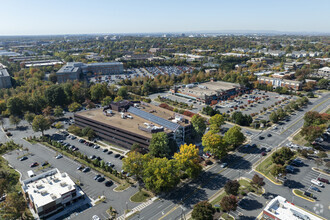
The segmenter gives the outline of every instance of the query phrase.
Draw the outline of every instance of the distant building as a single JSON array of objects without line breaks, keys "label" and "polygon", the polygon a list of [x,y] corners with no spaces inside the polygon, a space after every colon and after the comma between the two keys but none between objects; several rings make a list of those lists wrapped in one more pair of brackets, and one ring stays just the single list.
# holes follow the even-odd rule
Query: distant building
[{"label": "distant building", "polygon": [[263,214],[262,219],[269,220],[271,219],[276,220],[293,220],[297,219],[306,220],[322,220],[322,218],[318,217],[318,216],[306,211],[290,202],[287,201],[284,197],[278,196],[277,197],[273,199],[268,203],[263,211]]},{"label": "distant building", "polygon": [[318,74],[321,76],[328,77],[330,76],[330,67],[325,67],[321,68],[318,70]]},{"label": "distant building", "polygon": [[84,193],[70,178],[67,173],[60,173],[58,169],[55,168],[33,177],[22,181],[22,187],[24,195],[28,202],[30,206],[38,216],[42,219],[53,214],[57,213],[65,207],[79,200],[84,198]]},{"label": "distant building", "polygon": [[275,61],[271,58],[259,57],[261,58],[250,58],[252,59],[246,62],[249,63],[257,63],[266,62],[266,64],[273,64],[274,62]]},{"label": "distant building", "polygon": [[216,73],[218,70],[216,68],[212,68],[210,69],[205,69],[205,73],[209,74]]},{"label": "distant building", "polygon": [[123,72],[123,63],[118,62],[98,63],[85,64],[78,62],[70,62],[65,65],[56,73],[58,82],[61,83],[71,80],[71,81],[80,79],[80,75],[83,74],[87,74],[88,72],[95,73],[99,73],[104,75],[113,74],[122,74]]},{"label": "distant building", "polygon": [[227,100],[231,96],[235,95],[239,93],[245,93],[246,89],[242,87],[238,84],[220,81],[212,81],[208,82],[199,84],[189,84],[184,86],[180,88],[175,86],[171,90],[171,92],[176,94],[176,95],[185,97],[186,98],[196,100],[204,103],[209,104],[214,100],[216,101]]},{"label": "distant building", "polygon": [[168,137],[176,141],[179,146],[184,143],[185,137],[190,137],[191,133],[191,128],[190,117],[178,114],[170,110],[139,101],[130,101],[125,100],[118,102],[112,102],[108,107],[101,109],[96,109],[75,113],[74,116],[76,125],[83,128],[88,126],[94,130],[98,136],[110,142],[129,149],[135,143],[140,145],[141,147],[148,148],[153,133],[164,132],[168,135]]},{"label": "distant building", "polygon": [[5,66],[0,63],[0,89],[3,88],[11,88],[12,86],[11,82],[11,78],[6,68],[6,66]]},{"label": "distant building", "polygon": [[249,66],[246,64],[236,64],[235,67],[236,69],[240,68],[244,68]]},{"label": "distant building", "polygon": [[42,67],[47,66],[62,65],[63,63],[62,61],[58,60],[38,60],[34,61],[29,61],[23,62],[20,64],[24,64],[25,67]]},{"label": "distant building", "polygon": [[174,56],[179,57],[182,59],[186,59],[187,62],[202,61],[204,58],[204,56],[192,54],[180,53],[173,53]]},{"label": "distant building", "polygon": [[278,73],[275,73],[271,76],[274,78],[284,79],[283,78],[289,79],[293,78],[295,74],[295,72],[276,72]]},{"label": "distant building", "polygon": [[153,57],[155,57],[151,54],[127,54],[123,56],[123,57],[115,59],[118,60],[128,61],[137,60],[147,60]]},{"label": "distant building", "polygon": [[171,53],[175,52],[175,49],[173,48],[150,48],[149,51],[149,53],[152,53],[165,52]]},{"label": "distant building", "polygon": [[234,53],[220,53],[219,55],[225,56],[229,56],[242,57],[247,57],[250,55],[246,54]]},{"label": "distant building", "polygon": [[280,87],[284,87],[295,90],[300,90],[302,87],[302,83],[298,81],[282,79],[275,78],[262,76],[260,76],[258,77],[258,81],[260,84],[264,84],[271,85],[275,88]]},{"label": "distant building", "polygon": [[280,57],[284,55],[285,55],[285,51],[277,50],[267,50],[269,51],[265,50],[260,50],[262,51],[258,51],[265,54],[266,55],[268,55],[276,57]]}]

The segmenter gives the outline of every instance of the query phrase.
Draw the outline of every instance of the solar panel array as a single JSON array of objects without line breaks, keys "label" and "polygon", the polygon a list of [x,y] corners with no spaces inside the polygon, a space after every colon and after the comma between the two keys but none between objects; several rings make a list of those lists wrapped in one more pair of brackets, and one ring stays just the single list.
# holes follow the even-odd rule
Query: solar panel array
[{"label": "solar panel array", "polygon": [[128,112],[152,122],[164,127],[173,131],[174,131],[181,126],[180,125],[176,123],[172,122],[144,111],[131,106],[128,110]]}]

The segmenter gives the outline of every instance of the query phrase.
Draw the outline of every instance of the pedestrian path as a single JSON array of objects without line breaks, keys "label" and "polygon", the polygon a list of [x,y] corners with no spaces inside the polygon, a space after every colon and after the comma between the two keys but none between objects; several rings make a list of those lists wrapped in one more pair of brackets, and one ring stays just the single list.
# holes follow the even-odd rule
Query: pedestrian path
[{"label": "pedestrian path", "polygon": [[124,214],[117,218],[119,220],[123,220],[128,217],[135,213],[135,212],[140,211],[151,204],[157,199],[158,199],[158,197],[154,197],[151,199],[146,202],[145,202],[134,208],[128,213],[126,215]]}]

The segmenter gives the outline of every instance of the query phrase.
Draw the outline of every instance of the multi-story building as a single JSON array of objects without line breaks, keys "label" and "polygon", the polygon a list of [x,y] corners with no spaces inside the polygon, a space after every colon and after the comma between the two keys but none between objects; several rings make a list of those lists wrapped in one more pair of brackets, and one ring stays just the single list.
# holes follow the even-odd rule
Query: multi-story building
[{"label": "multi-story building", "polygon": [[283,197],[279,196],[277,196],[277,197],[271,200],[267,205],[263,211],[263,214],[262,219],[269,220],[271,219],[276,220],[292,220],[296,219],[309,220],[321,220],[322,218],[312,214],[289,202]]},{"label": "multi-story building", "polygon": [[77,80],[81,78],[80,74],[95,73],[104,74],[102,75],[115,74],[119,74],[123,73],[123,63],[118,62],[98,63],[85,64],[78,62],[69,62],[64,66],[56,73],[57,77],[57,81],[60,83],[65,82],[69,80]]},{"label": "multi-story building", "polygon": [[0,89],[3,88],[11,88],[12,86],[11,82],[11,78],[5,66],[0,63]]},{"label": "multi-story building", "polygon": [[79,200],[84,198],[84,193],[70,178],[67,173],[60,173],[56,168],[43,173],[38,175],[22,181],[22,188],[25,196],[30,206],[38,216],[42,219],[53,214],[57,213],[66,207],[75,202]]},{"label": "multi-story building", "polygon": [[275,88],[280,87],[284,87],[295,90],[300,90],[302,87],[302,82],[291,80],[282,79],[278,78],[267,77],[263,76],[259,76],[258,78],[258,82],[261,84],[264,84],[271,85]]},{"label": "multi-story building", "polygon": [[323,77],[327,79],[330,77],[330,67],[322,67],[324,68],[320,68],[317,73],[318,73],[318,75]]},{"label": "multi-story building", "polygon": [[136,143],[145,148],[148,148],[153,133],[164,132],[179,145],[184,143],[185,138],[191,136],[191,127],[190,118],[186,116],[178,114],[169,110],[143,102],[135,102],[124,100],[123,101],[112,103],[107,107],[103,109],[96,109],[80,112],[74,114],[75,124],[80,127],[89,127],[93,129],[98,136],[108,141],[124,147],[130,149],[133,144]]},{"label": "multi-story building", "polygon": [[225,100],[226,100],[232,96],[240,93],[244,93],[248,90],[238,84],[220,81],[212,81],[208,82],[199,84],[189,84],[184,86],[178,87],[174,86],[170,91],[176,95],[184,97],[190,99],[199,101],[204,103],[209,104],[214,100],[218,101]]}]

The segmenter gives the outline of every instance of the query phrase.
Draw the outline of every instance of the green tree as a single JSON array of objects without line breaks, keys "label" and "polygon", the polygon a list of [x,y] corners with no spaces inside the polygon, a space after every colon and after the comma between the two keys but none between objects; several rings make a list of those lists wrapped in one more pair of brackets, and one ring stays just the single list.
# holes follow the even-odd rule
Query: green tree
[{"label": "green tree", "polygon": [[269,118],[273,123],[277,123],[279,121],[279,117],[276,112],[273,111],[270,115]]},{"label": "green tree", "polygon": [[277,164],[273,164],[270,170],[271,174],[276,177],[277,176],[280,174],[285,174],[286,172],[286,171],[283,165]]},{"label": "green tree", "polygon": [[242,134],[241,129],[239,126],[236,126],[232,127],[225,133],[224,138],[225,141],[234,148],[235,148],[240,145],[245,141],[245,137],[243,133]]},{"label": "green tree", "polygon": [[24,119],[31,125],[32,125],[33,120],[35,116],[35,114],[30,112],[26,112],[24,115]]},{"label": "green tree", "polygon": [[187,174],[189,177],[193,178],[197,177],[202,169],[201,165],[199,163],[199,150],[196,146],[196,145],[191,144],[189,145],[185,144],[180,146],[180,150],[179,152],[174,154],[174,157],[177,162],[178,167],[179,165],[180,170]]},{"label": "green tree", "polygon": [[59,106],[63,106],[66,102],[66,96],[63,89],[60,85],[55,85],[57,84],[53,85],[52,85],[45,90],[45,97],[48,105],[53,107],[58,105]]},{"label": "green tree", "polygon": [[227,144],[224,140],[222,136],[213,132],[214,131],[210,131],[203,135],[202,139],[202,143],[204,147],[204,151],[207,152],[207,151],[212,153],[212,154],[216,156],[220,159],[226,156],[228,150],[227,148]]},{"label": "green tree", "polygon": [[219,114],[217,114],[213,116],[209,119],[209,122],[212,127],[212,129],[219,130],[221,126],[225,124],[225,121],[223,116]]},{"label": "green tree", "polygon": [[27,208],[25,199],[20,195],[16,192],[12,192],[7,195],[3,205],[2,203],[2,207],[1,216],[3,219],[23,219],[24,216]]},{"label": "green tree", "polygon": [[63,110],[60,106],[56,106],[54,109],[54,116],[56,117],[60,117],[64,116]]},{"label": "green tree", "polygon": [[325,79],[321,79],[317,82],[317,86],[321,89],[326,89],[330,87],[330,80]]},{"label": "green tree", "polygon": [[19,117],[11,115],[9,118],[9,120],[10,124],[15,125],[16,129],[18,125],[21,121],[21,119]]},{"label": "green tree", "polygon": [[212,204],[211,204],[207,201],[202,201],[193,206],[192,217],[195,220],[212,220],[213,218],[213,214],[215,213],[215,209],[213,208]]},{"label": "green tree", "polygon": [[51,124],[48,118],[47,118],[42,115],[36,115],[32,123],[32,127],[33,131],[38,132],[40,131],[42,134],[43,137],[44,135],[44,131],[49,129]]},{"label": "green tree", "polygon": [[277,111],[278,118],[280,119],[284,119],[286,116],[286,114],[284,110],[282,109],[284,108],[279,108]]},{"label": "green tree", "polygon": [[126,98],[128,93],[127,92],[127,88],[124,86],[123,86],[119,88],[117,95],[121,97]]},{"label": "green tree", "polygon": [[166,158],[156,158],[158,157],[151,159],[144,170],[143,175],[143,180],[147,189],[154,191],[156,193],[164,192],[168,191],[174,187],[178,184],[180,180],[178,174],[178,169],[176,165],[174,160],[169,160]]},{"label": "green tree", "polygon": [[117,96],[116,98],[115,96],[114,102],[118,102],[123,100],[123,97],[121,96]]},{"label": "green tree", "polygon": [[76,112],[77,111],[82,107],[81,104],[77,103],[78,102],[74,102],[68,106],[69,111],[72,112]]},{"label": "green tree", "polygon": [[110,96],[106,96],[102,101],[102,103],[101,101],[102,106],[106,106],[110,105],[111,101],[112,103],[112,98]]},{"label": "green tree", "polygon": [[22,114],[22,110],[23,102],[20,98],[16,97],[12,97],[8,99],[7,104],[7,108],[9,112],[10,115],[14,115],[18,116]]},{"label": "green tree", "polygon": [[107,86],[106,84],[101,84],[100,83],[92,85],[90,89],[91,95],[91,99],[94,101],[98,102],[102,100],[107,94],[108,93]]},{"label": "green tree", "polygon": [[146,167],[146,166],[151,159],[151,156],[148,154],[143,155],[137,152],[133,151],[132,151],[127,154],[127,155],[128,156],[123,159],[123,170],[124,170],[132,175],[136,175],[137,179],[141,179],[143,175],[143,172]]},{"label": "green tree", "polygon": [[311,126],[303,127],[301,131],[301,133],[304,137],[304,139],[310,143],[312,143],[317,138],[321,136],[324,132],[326,128],[326,126],[324,123],[323,125],[315,126]]},{"label": "green tree", "polygon": [[63,128],[63,124],[61,122],[57,122],[55,125],[55,128],[59,130]]},{"label": "green tree", "polygon": [[205,118],[204,118],[201,116],[197,114],[196,114],[192,117],[191,121],[192,125],[198,136],[202,136],[204,133],[206,129]]},{"label": "green tree", "polygon": [[169,142],[167,134],[164,132],[160,132],[152,134],[152,136],[149,147],[149,152],[152,156],[159,157],[165,157],[169,156],[170,150],[169,146]]},{"label": "green tree", "polygon": [[252,179],[251,184],[254,185],[259,188],[265,185],[265,183],[263,179],[263,177],[262,179],[259,175],[255,174]]},{"label": "green tree", "polygon": [[224,189],[227,194],[231,194],[236,196],[238,194],[239,186],[240,188],[240,183],[236,180],[231,180],[227,181],[224,187]]}]

